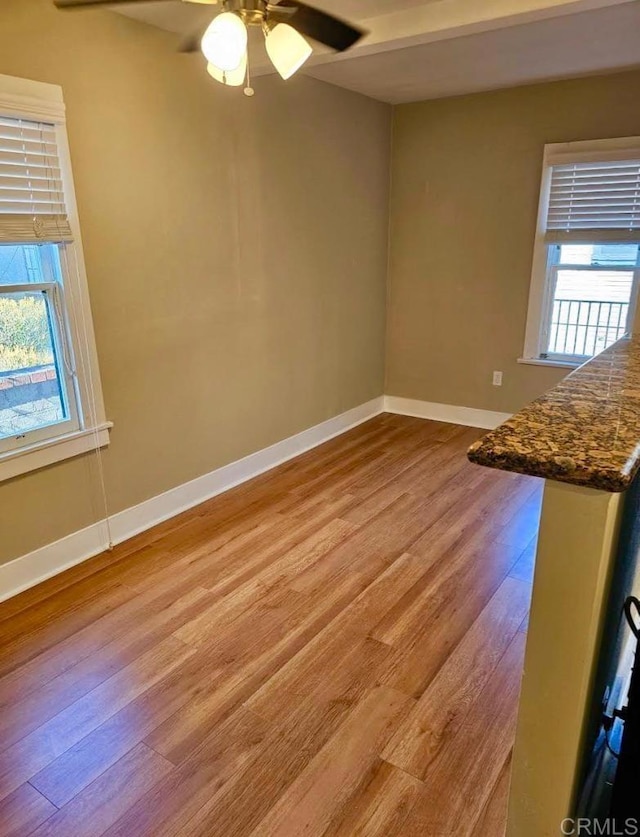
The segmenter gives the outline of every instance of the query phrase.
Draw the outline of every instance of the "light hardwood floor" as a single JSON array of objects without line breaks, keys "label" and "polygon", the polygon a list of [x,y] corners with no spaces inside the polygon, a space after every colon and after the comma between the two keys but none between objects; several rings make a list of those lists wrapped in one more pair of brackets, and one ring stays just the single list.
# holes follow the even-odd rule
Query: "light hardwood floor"
[{"label": "light hardwood floor", "polygon": [[385,414],[303,456],[0,605],[0,836],[79,837],[259,836],[494,837],[502,836],[541,492],[539,481],[470,466],[464,452],[482,431]]}]

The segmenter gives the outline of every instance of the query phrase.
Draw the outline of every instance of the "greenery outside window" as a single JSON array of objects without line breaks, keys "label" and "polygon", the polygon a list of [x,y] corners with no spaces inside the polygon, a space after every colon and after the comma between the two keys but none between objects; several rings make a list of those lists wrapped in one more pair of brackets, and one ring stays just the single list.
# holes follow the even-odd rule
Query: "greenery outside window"
[{"label": "greenery outside window", "polygon": [[31,443],[80,429],[78,403],[75,388],[75,368],[70,342],[58,248],[51,244],[38,245],[0,245],[0,452],[18,449],[26,439]]}]

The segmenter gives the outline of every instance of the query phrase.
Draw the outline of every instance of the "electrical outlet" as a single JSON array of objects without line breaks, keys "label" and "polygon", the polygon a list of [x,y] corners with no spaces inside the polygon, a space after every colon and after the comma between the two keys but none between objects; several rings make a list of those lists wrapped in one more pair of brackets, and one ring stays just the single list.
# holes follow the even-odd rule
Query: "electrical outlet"
[{"label": "electrical outlet", "polygon": [[503,382],[503,371],[493,371],[493,385],[497,387],[502,386]]}]

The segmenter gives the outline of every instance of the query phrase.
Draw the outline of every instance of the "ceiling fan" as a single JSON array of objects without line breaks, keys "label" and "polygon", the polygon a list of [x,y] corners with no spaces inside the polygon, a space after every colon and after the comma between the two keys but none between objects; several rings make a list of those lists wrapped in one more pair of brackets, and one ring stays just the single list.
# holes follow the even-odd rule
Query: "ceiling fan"
[{"label": "ceiling fan", "polygon": [[[253,95],[249,77],[248,42],[248,27],[260,26],[265,38],[267,53],[276,70],[285,80],[294,75],[311,56],[313,49],[307,37],[340,52],[346,51],[363,37],[365,31],[336,17],[298,0],[276,0],[272,3],[262,0],[182,0],[186,2],[223,7],[204,32],[190,37],[183,46],[182,52],[194,52],[201,48],[208,62],[208,73],[218,81],[229,86],[242,86],[247,78],[246,95]],[[153,2],[158,0],[54,0],[55,6],[61,9],[72,9]]]}]

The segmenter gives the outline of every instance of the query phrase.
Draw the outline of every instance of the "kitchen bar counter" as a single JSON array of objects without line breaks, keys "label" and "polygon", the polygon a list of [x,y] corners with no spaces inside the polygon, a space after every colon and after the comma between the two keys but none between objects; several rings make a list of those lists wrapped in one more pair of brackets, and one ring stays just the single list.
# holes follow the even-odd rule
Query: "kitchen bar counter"
[{"label": "kitchen bar counter", "polygon": [[630,557],[635,561],[639,546],[629,533],[628,521],[638,517],[640,454],[640,338],[624,338],[565,378],[560,384],[472,446],[468,458],[480,465],[537,476],[545,479],[530,616],[512,770],[507,837],[560,837],[568,818],[577,816],[585,772],[585,755],[591,751],[609,677],[600,667],[602,641],[611,619],[620,622],[620,601],[612,601],[613,579],[626,578]]},{"label": "kitchen bar counter", "polygon": [[468,454],[470,460],[479,465],[536,476],[552,480],[614,493],[627,490],[640,468],[640,338],[623,338],[615,344],[572,373],[556,387],[519,412],[506,422],[473,445]]}]

